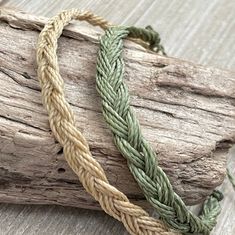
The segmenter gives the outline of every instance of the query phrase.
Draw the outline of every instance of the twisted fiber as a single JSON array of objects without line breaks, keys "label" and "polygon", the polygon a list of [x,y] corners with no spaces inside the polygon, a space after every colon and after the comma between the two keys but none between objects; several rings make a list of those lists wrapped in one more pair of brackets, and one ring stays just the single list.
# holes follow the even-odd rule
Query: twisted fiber
[{"label": "twisted fiber", "polygon": [[212,195],[205,202],[201,216],[199,217],[191,213],[178,195],[174,191],[168,178],[161,168],[158,166],[157,157],[155,153],[147,141],[143,138],[138,121],[135,116],[130,106],[128,90],[127,86],[123,83],[124,65],[122,54],[123,45],[121,40],[129,35],[141,38],[148,41],[150,39],[143,37],[142,32],[138,33],[135,29],[133,34],[133,27],[128,28],[120,27],[113,27],[105,31],[105,35],[101,38],[101,44],[97,64],[97,74],[96,78],[97,84],[97,89],[102,98],[103,114],[106,121],[114,134],[115,143],[122,154],[127,160],[129,168],[145,195],[147,199],[154,207],[160,215],[162,219],[172,227],[184,233],[199,233],[208,234],[216,224],[216,218],[220,211],[220,207],[219,202],[222,198],[222,194],[218,191],[214,191]]},{"label": "twisted fiber", "polygon": [[[131,26],[130,28],[129,26],[129,32],[128,37],[132,39],[134,41],[140,44],[144,47],[151,50],[156,52],[157,53],[161,52],[164,55],[166,55],[164,48],[160,43],[161,39],[160,38],[159,32],[158,34],[151,26],[147,26],[145,29],[136,27],[135,26]],[[140,39],[140,42],[137,40]],[[140,43],[141,42],[143,43]]]},{"label": "twisted fiber", "polygon": [[62,12],[48,22],[40,34],[38,42],[37,56],[38,70],[38,77],[41,85],[43,102],[48,111],[50,126],[56,138],[63,147],[64,155],[68,163],[72,169],[78,176],[85,189],[98,201],[105,212],[122,222],[131,235],[172,235],[176,234],[166,227],[164,223],[151,217],[140,207],[130,203],[125,195],[114,187],[110,185],[102,168],[98,162],[92,157],[86,140],[75,126],[74,115],[68,103],[65,99],[64,91],[63,87],[64,83],[59,73],[56,51],[57,47],[57,40],[61,34],[64,27],[73,19],[85,20],[93,25],[97,25],[103,28],[108,27],[108,22],[97,16],[89,12],[84,12],[72,9],[72,10]]}]

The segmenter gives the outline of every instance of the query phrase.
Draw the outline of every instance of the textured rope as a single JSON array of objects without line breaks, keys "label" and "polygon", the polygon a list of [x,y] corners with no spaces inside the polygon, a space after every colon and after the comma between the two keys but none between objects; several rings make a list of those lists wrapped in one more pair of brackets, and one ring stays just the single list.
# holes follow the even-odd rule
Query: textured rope
[{"label": "textured rope", "polygon": [[[105,31],[105,35],[101,38],[101,44],[97,64],[97,74],[96,78],[97,84],[97,89],[102,99],[103,114],[106,121],[113,132],[115,143],[122,154],[127,160],[129,168],[140,187],[143,191],[147,200],[152,204],[164,221],[174,228],[184,233],[198,233],[209,234],[212,229],[215,225],[217,216],[221,211],[219,203],[223,196],[219,191],[214,191],[204,204],[200,218],[189,211],[180,197],[175,193],[171,184],[167,176],[159,166],[157,160],[157,156],[147,141],[143,138],[138,121],[135,116],[130,106],[128,90],[127,86],[123,83],[124,65],[122,55],[123,45],[121,40],[129,35],[133,37],[139,37],[143,40],[147,40],[151,39],[135,28],[133,33],[133,27],[113,27]],[[154,42],[150,40],[150,45],[154,46]]]},{"label": "textured rope", "polygon": [[64,11],[52,19],[46,24],[39,37],[37,51],[38,77],[41,86],[43,102],[48,112],[50,125],[55,137],[63,147],[64,155],[69,165],[78,176],[85,189],[98,201],[105,212],[123,223],[130,234],[137,235],[171,235],[175,234],[162,222],[149,216],[143,209],[129,202],[126,196],[115,188],[110,185],[102,168],[98,162],[92,157],[86,140],[75,126],[74,115],[68,103],[65,99],[64,90],[64,83],[59,73],[59,70],[56,52],[57,48],[57,41],[62,32],[63,28],[73,19],[80,20],[85,20],[93,25],[97,25],[103,28],[107,28],[109,23],[101,18],[89,12],[84,12],[73,9],[74,10]]},{"label": "textured rope", "polygon": [[136,27],[135,26],[131,26],[130,28],[129,26],[129,32],[128,37],[133,41],[139,44],[140,44],[147,49],[149,49],[157,53],[162,53],[160,54],[166,55],[164,47],[160,44],[161,41],[159,33],[154,30],[151,26],[147,26],[145,29]]}]

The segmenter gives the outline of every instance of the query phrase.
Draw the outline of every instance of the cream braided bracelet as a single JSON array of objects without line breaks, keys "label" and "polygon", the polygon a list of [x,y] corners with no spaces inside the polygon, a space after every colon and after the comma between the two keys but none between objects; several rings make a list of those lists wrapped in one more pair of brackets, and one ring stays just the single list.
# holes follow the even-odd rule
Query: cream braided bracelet
[{"label": "cream braided bracelet", "polygon": [[81,11],[74,9],[62,12],[53,18],[46,24],[39,37],[37,51],[38,77],[41,86],[43,102],[48,112],[50,125],[55,137],[63,147],[64,155],[69,165],[78,176],[85,189],[98,201],[105,212],[123,223],[129,233],[134,235],[143,234],[147,234],[172,235],[177,233],[171,231],[164,223],[159,220],[153,218],[140,207],[130,203],[127,197],[121,192],[114,187],[110,185],[101,166],[92,156],[87,143],[84,137],[75,126],[75,120],[74,115],[68,103],[65,99],[63,86],[64,82],[59,73],[59,69],[56,52],[57,48],[57,41],[61,34],[64,27],[72,20],[85,20],[91,24],[106,29],[110,24],[103,19],[87,11]]}]

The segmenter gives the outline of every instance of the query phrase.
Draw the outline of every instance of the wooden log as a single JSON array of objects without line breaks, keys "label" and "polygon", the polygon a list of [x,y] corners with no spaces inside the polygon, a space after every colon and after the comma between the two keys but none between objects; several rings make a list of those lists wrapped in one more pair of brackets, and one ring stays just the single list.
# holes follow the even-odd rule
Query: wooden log
[{"label": "wooden log", "polygon": [[[124,53],[126,66],[125,79],[128,84],[131,96],[131,103],[140,121],[144,135],[152,144],[159,156],[159,163],[168,175],[175,189],[183,198],[187,204],[192,205],[202,201],[217,186],[221,184],[225,176],[226,162],[226,154],[231,145],[235,142],[235,73],[218,69],[205,67],[174,58],[164,57],[146,51],[134,43],[126,41]],[[46,19],[2,9],[0,13],[0,85],[1,89],[0,98],[0,202],[43,204],[53,204],[98,209],[98,205],[85,191],[74,174],[65,161],[61,146],[54,138],[49,126],[47,113],[42,105],[39,83],[37,79],[36,70],[35,50],[39,31],[43,26]],[[61,74],[65,81],[65,92],[76,116],[76,125],[88,140],[93,155],[104,168],[110,182],[126,194],[133,202],[148,207],[144,197],[126,166],[126,161],[119,153],[113,143],[111,134],[102,118],[100,99],[95,89],[95,68],[98,45],[97,37],[101,34],[89,27],[78,26],[73,24],[67,27],[59,41],[58,54]]]}]

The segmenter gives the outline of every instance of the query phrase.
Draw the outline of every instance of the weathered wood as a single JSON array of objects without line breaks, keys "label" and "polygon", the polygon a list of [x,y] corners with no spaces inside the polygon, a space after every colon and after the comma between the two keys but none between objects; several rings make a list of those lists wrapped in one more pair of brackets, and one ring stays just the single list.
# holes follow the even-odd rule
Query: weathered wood
[{"label": "weathered wood", "polygon": [[[132,97],[132,104],[143,128],[144,135],[152,144],[158,153],[160,165],[165,169],[177,191],[188,204],[194,204],[204,199],[211,191],[215,187],[223,181],[225,170],[226,154],[230,146],[234,141],[235,92],[235,74],[231,72],[195,65],[191,63],[172,58],[167,58],[145,52],[139,46],[126,41],[125,57],[126,65],[126,78]],[[0,196],[0,201],[4,202],[46,204],[58,204],[89,208],[98,208],[96,203],[83,189],[76,176],[69,168],[64,160],[60,145],[55,141],[48,125],[47,114],[41,103],[40,90],[36,74],[35,49],[39,31],[46,19],[18,13],[7,13],[1,10],[0,21],[0,82],[2,89],[0,96],[0,177],[1,181]],[[101,115],[100,100],[95,89],[95,65],[97,49],[97,33],[87,28],[70,25],[59,42],[59,47],[58,51],[61,73],[65,81],[65,88],[67,97],[76,115],[77,125],[89,142],[93,154],[104,168],[111,183],[128,195],[133,201],[142,204],[146,204],[144,198],[127,168],[125,160],[120,156],[112,141],[111,135]]]}]

